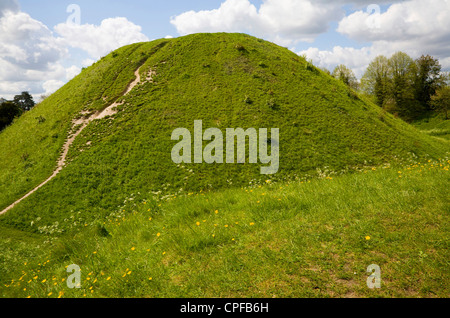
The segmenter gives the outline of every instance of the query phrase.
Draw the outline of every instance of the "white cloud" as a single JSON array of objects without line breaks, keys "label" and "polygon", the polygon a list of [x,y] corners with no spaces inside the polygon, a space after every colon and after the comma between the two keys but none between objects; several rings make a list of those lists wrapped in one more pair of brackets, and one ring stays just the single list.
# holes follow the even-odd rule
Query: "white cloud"
[{"label": "white cloud", "polygon": [[343,64],[352,69],[358,78],[362,77],[368,64],[377,56],[382,54],[385,55],[390,56],[391,52],[382,46],[369,46],[358,49],[351,47],[346,47],[336,46],[331,50],[320,50],[317,48],[311,48],[297,53],[301,55],[305,54],[310,59],[312,59],[314,64],[320,67],[326,68],[332,71],[338,64]]},{"label": "white cloud", "polygon": [[45,71],[53,63],[61,59],[68,51],[60,45],[60,41],[53,37],[52,33],[45,25],[38,21],[31,18],[28,14],[21,12],[15,13],[11,11],[6,11],[0,19],[0,58],[11,63],[24,68]]},{"label": "white cloud", "polygon": [[369,41],[379,45],[383,43],[390,47],[393,50],[401,50],[413,55],[429,54],[439,58],[446,59],[450,51],[450,1],[446,0],[430,0],[426,1],[418,0],[413,0],[391,5],[388,10],[378,16],[378,28],[370,27],[367,22],[367,13],[359,11],[352,14],[342,20],[339,24],[338,31],[352,39],[360,41]]},{"label": "white cloud", "polygon": [[140,42],[144,42],[149,40],[145,35],[141,33],[142,28],[122,17],[112,18],[103,20],[99,26],[88,24],[84,24],[80,25],[72,23],[68,23],[58,24],[54,29],[61,37],[67,46],[84,50],[93,58],[97,59],[109,53],[114,50],[126,45]]},{"label": "white cloud", "polygon": [[8,6],[5,6],[5,2],[2,2],[0,18],[0,70],[0,95],[9,99],[23,91],[35,91],[42,90],[42,83],[43,79],[50,79],[57,78],[65,74],[64,69],[60,63],[61,59],[67,56],[68,51],[60,42],[46,26],[40,22],[32,18],[26,13],[19,11],[15,1],[9,1]]},{"label": "white cloud", "polygon": [[83,67],[88,67],[95,63],[96,61],[92,59],[86,58],[88,59],[84,59],[81,63]]},{"label": "white cloud", "polygon": [[44,94],[47,95],[51,94],[58,90],[60,88],[65,84],[65,82],[58,80],[46,80],[42,85],[42,86],[44,90]]},{"label": "white cloud", "polygon": [[2,16],[4,12],[8,11],[17,12],[19,9],[19,5],[17,1],[18,0],[2,0],[0,3],[0,17]]},{"label": "white cloud", "polygon": [[65,70],[66,72],[66,79],[69,80],[73,79],[76,76],[81,72],[81,68],[77,66],[73,65]]},{"label": "white cloud", "polygon": [[176,27],[178,32],[182,35],[201,32],[238,32],[251,26],[257,19],[257,8],[247,0],[227,0],[221,4],[220,8],[212,10],[196,11],[188,11],[171,19],[171,23]]},{"label": "white cloud", "polygon": [[[141,27],[130,22],[125,18],[104,19],[99,26],[91,25],[60,24],[55,27],[56,34],[40,21],[34,19],[28,14],[20,10],[16,0],[0,0],[0,96],[9,99],[23,91],[28,91],[35,95],[53,92],[81,72],[81,66],[89,66],[97,59],[113,50],[125,45],[148,40],[146,36],[141,33]],[[66,68],[62,65],[66,58],[70,57],[70,47],[85,50],[91,57],[82,61],[80,66],[73,65]]]},{"label": "white cloud", "polygon": [[436,0],[430,0],[426,1],[418,0],[413,0],[405,2],[391,5],[388,10],[377,17],[378,23],[377,27],[371,26],[369,13],[362,11],[358,11],[346,17],[339,23],[338,32],[346,35],[353,39],[365,41],[377,41],[384,40],[388,41],[403,40],[416,40],[419,38],[432,36],[439,40],[444,34],[448,40],[450,37],[450,1]]},{"label": "white cloud", "polygon": [[172,18],[171,22],[181,35],[203,32],[245,32],[274,41],[282,45],[290,45],[299,41],[312,41],[318,35],[327,31],[330,21],[343,17],[343,11],[340,6],[331,3],[325,4],[316,3],[310,0],[264,0],[259,9],[248,0],[225,0],[218,9],[206,11],[189,11]]},{"label": "white cloud", "polygon": [[427,1],[417,0],[411,0],[393,4],[384,12],[379,14],[369,13],[365,10],[357,11],[342,19],[339,23],[337,31],[353,40],[372,43],[360,49],[336,47],[330,50],[321,51],[316,48],[310,48],[299,53],[305,54],[318,65],[330,69],[341,63],[346,65],[354,70],[357,76],[361,76],[369,63],[378,55],[390,56],[397,51],[405,52],[415,59],[424,54],[428,54],[439,60],[444,70],[450,70],[450,0],[431,0]]}]

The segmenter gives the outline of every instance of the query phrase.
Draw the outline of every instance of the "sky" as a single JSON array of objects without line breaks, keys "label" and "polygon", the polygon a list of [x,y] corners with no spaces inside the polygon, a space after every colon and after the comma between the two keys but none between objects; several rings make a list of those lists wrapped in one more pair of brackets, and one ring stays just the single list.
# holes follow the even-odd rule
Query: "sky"
[{"label": "sky", "polygon": [[369,63],[378,55],[390,56],[398,51],[406,52],[414,59],[427,54],[439,59],[444,71],[450,71],[450,0],[193,0],[168,0],[164,1],[140,0],[0,0],[0,97],[10,99],[24,91],[30,92],[37,101],[42,94],[51,94],[80,73],[82,68],[89,66],[103,56],[124,45],[167,37],[177,37],[198,32],[237,32],[246,33],[278,44],[312,60],[315,65],[333,70],[336,65],[343,64],[352,69],[358,78],[362,76]]}]

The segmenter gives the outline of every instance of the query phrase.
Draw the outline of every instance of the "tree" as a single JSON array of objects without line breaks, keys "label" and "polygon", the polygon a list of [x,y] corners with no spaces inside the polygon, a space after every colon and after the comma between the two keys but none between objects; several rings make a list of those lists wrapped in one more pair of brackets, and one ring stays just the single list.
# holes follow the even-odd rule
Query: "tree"
[{"label": "tree", "polygon": [[405,120],[410,121],[418,117],[424,110],[421,104],[415,99],[414,78],[417,70],[415,62],[410,56],[403,52],[396,52],[388,61],[388,95],[389,99],[384,103],[384,108],[390,112],[396,114],[401,118]]},{"label": "tree", "polygon": [[431,110],[431,98],[436,92],[439,88],[443,86],[444,82],[444,78],[441,72],[441,68],[442,68],[437,59],[435,59],[428,55],[426,56],[422,55],[420,58],[415,61],[416,66],[415,83],[414,82],[415,90],[415,97],[418,102],[422,105],[425,110]]},{"label": "tree", "polygon": [[382,107],[387,99],[388,91],[388,58],[382,55],[375,58],[369,65],[366,71],[361,80],[361,89],[366,93],[370,95],[375,97],[375,101],[378,106]]},{"label": "tree", "polygon": [[448,117],[448,114],[450,110],[450,86],[446,86],[440,88],[436,90],[436,94],[431,97],[431,107],[438,112],[444,114],[447,121]]},{"label": "tree", "polygon": [[31,110],[35,105],[35,103],[32,96],[28,93],[30,92],[23,92],[19,95],[16,95],[13,100],[15,104],[21,108],[22,110],[27,111]]},{"label": "tree", "polygon": [[7,101],[0,104],[0,131],[2,130],[12,123],[15,117],[20,116],[20,115],[22,111],[17,104],[13,102]]},{"label": "tree", "polygon": [[355,90],[359,89],[358,88],[358,82],[355,75],[353,71],[345,66],[345,65],[341,64],[336,67],[333,71],[331,75],[335,78],[340,80],[346,84],[346,85]]},{"label": "tree", "polygon": [[375,58],[369,65],[361,80],[361,90],[371,96],[379,106],[407,121],[415,120],[434,107],[431,103],[431,99],[438,89],[446,85],[449,86],[450,78],[447,74],[441,72],[441,67],[438,60],[428,55],[423,55],[419,58],[414,60],[407,54],[403,52],[396,52],[389,59],[381,55]]}]

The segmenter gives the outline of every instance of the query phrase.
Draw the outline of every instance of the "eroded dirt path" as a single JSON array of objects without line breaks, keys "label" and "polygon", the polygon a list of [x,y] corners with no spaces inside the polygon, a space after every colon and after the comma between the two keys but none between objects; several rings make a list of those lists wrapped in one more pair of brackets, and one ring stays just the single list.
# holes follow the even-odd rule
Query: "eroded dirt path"
[{"label": "eroded dirt path", "polygon": [[[59,174],[61,170],[65,167],[66,163],[66,159],[70,148],[73,143],[79,134],[87,127],[89,123],[95,120],[104,118],[108,116],[111,116],[117,113],[116,107],[122,104],[115,102],[109,106],[102,111],[97,112],[87,117],[83,117],[72,122],[73,127],[80,126],[77,131],[70,136],[69,137],[63,146],[62,150],[62,154],[57,163],[57,167],[51,176],[28,193],[5,209],[0,212],[0,215],[4,214],[15,207],[18,204],[30,196],[45,185]],[[135,72],[136,79],[129,84],[125,92],[122,96],[125,96],[131,92],[141,81],[140,72],[140,67]]]}]

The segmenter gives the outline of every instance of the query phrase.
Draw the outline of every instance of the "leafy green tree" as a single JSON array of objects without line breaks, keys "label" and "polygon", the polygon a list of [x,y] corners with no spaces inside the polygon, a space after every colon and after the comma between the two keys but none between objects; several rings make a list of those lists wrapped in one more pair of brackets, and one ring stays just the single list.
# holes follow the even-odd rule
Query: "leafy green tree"
[{"label": "leafy green tree", "polygon": [[440,88],[436,90],[436,94],[431,97],[431,107],[438,112],[444,114],[446,120],[449,119],[448,114],[450,110],[450,86],[446,86]]},{"label": "leafy green tree", "polygon": [[388,59],[384,56],[380,55],[371,62],[361,80],[361,87],[362,91],[371,96],[379,106],[405,120],[410,121],[418,118],[432,109],[431,98],[439,88],[444,86],[446,81],[450,80],[446,75],[441,72],[441,67],[438,60],[428,55],[423,55],[419,58],[414,60],[407,54],[403,52],[397,52]]},{"label": "leafy green tree", "polygon": [[387,99],[388,91],[388,82],[389,84],[388,75],[388,58],[382,55],[375,58],[369,65],[366,71],[361,80],[361,87],[362,91],[370,95],[375,97],[375,101],[378,106],[382,107]]},{"label": "leafy green tree", "polygon": [[436,92],[444,83],[444,79],[441,73],[441,66],[439,63],[438,59],[435,59],[429,55],[423,55],[415,61],[416,66],[415,83],[415,97],[418,102],[427,110],[431,110],[431,98]]},{"label": "leafy green tree", "polygon": [[31,110],[35,105],[33,98],[29,92],[25,92],[27,91],[23,92],[19,95],[16,95],[14,98],[14,103],[19,106],[22,110],[27,111]]},{"label": "leafy green tree", "polygon": [[7,101],[0,104],[0,131],[2,130],[12,123],[15,117],[19,116],[22,112],[18,105],[13,102]]},{"label": "leafy green tree", "polygon": [[415,62],[410,56],[403,52],[396,52],[388,61],[388,99],[384,104],[384,108],[390,112],[395,114],[406,121],[410,121],[418,117],[423,113],[424,109],[423,107],[415,98],[414,82],[417,69]]},{"label": "leafy green tree", "polygon": [[340,80],[346,84],[346,85],[355,90],[359,89],[358,88],[358,82],[356,77],[353,71],[344,65],[342,64],[336,67],[333,71],[331,75],[335,78]]}]

